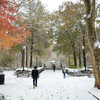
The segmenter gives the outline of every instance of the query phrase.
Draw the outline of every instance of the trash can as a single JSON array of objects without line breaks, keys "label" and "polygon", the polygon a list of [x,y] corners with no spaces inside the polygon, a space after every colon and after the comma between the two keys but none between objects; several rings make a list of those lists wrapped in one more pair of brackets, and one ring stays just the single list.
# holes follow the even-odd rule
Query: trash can
[{"label": "trash can", "polygon": [[5,74],[0,74],[0,85],[3,85],[4,83],[4,78]]}]

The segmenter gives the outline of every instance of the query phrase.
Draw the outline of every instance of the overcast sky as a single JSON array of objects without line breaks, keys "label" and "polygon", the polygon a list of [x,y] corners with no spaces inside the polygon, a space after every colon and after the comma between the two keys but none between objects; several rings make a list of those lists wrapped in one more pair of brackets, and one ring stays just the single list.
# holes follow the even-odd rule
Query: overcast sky
[{"label": "overcast sky", "polygon": [[[79,0],[41,0],[42,3],[46,5],[47,5],[47,10],[51,12],[54,10],[58,10],[59,5],[63,4],[61,3],[65,1],[69,1],[76,2],[74,3],[81,1]],[[97,3],[100,3],[100,0],[96,0]]]},{"label": "overcast sky", "polygon": [[80,0],[41,0],[42,3],[46,5],[47,5],[47,10],[51,11],[56,10],[58,9],[59,5],[63,4],[61,3],[65,1],[69,1],[76,2]]}]

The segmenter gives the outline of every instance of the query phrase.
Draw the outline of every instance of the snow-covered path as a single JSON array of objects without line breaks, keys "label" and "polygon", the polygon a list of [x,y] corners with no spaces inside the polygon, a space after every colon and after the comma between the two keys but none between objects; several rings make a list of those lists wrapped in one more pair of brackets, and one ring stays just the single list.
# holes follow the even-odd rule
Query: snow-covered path
[{"label": "snow-covered path", "polygon": [[64,79],[62,74],[61,70],[57,70],[54,72],[51,70],[45,70],[47,71],[43,71],[40,75],[40,78],[38,80],[38,88],[37,86],[34,90],[33,87],[32,78],[16,78],[16,76],[14,76],[14,72],[12,71],[8,72],[10,71],[5,72],[5,83],[4,85],[0,85],[0,94],[1,94],[5,95],[7,100],[98,100],[92,96],[92,95],[88,93],[93,87],[94,83],[94,79],[93,78],[83,77],[68,77],[67,75],[66,79]]}]

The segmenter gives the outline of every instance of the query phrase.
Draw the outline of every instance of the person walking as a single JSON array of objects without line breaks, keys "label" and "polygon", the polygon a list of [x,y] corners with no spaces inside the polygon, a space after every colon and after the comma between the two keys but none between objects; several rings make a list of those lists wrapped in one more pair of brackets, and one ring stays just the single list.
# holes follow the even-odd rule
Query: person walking
[{"label": "person walking", "polygon": [[53,64],[53,70],[55,73],[55,64]]},{"label": "person walking", "polygon": [[62,69],[64,79],[65,77],[66,79],[66,70],[65,65]]},{"label": "person walking", "polygon": [[32,71],[33,84],[33,90],[36,86],[37,88],[37,81],[39,74],[39,73],[36,66],[35,66],[33,70]]}]

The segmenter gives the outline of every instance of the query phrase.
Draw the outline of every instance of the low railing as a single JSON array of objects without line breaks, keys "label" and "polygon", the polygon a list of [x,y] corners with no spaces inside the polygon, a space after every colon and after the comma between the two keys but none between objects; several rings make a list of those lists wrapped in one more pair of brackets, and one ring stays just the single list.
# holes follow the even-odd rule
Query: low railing
[{"label": "low railing", "polygon": [[[30,77],[31,75],[32,69],[25,69],[24,71],[21,69],[17,69],[17,72],[16,70],[15,75],[17,75],[17,77]],[[43,67],[39,67],[37,68],[39,72],[39,74],[45,69]]]},{"label": "low railing", "polygon": [[89,78],[94,77],[94,73],[90,71],[88,71],[88,76]]}]

